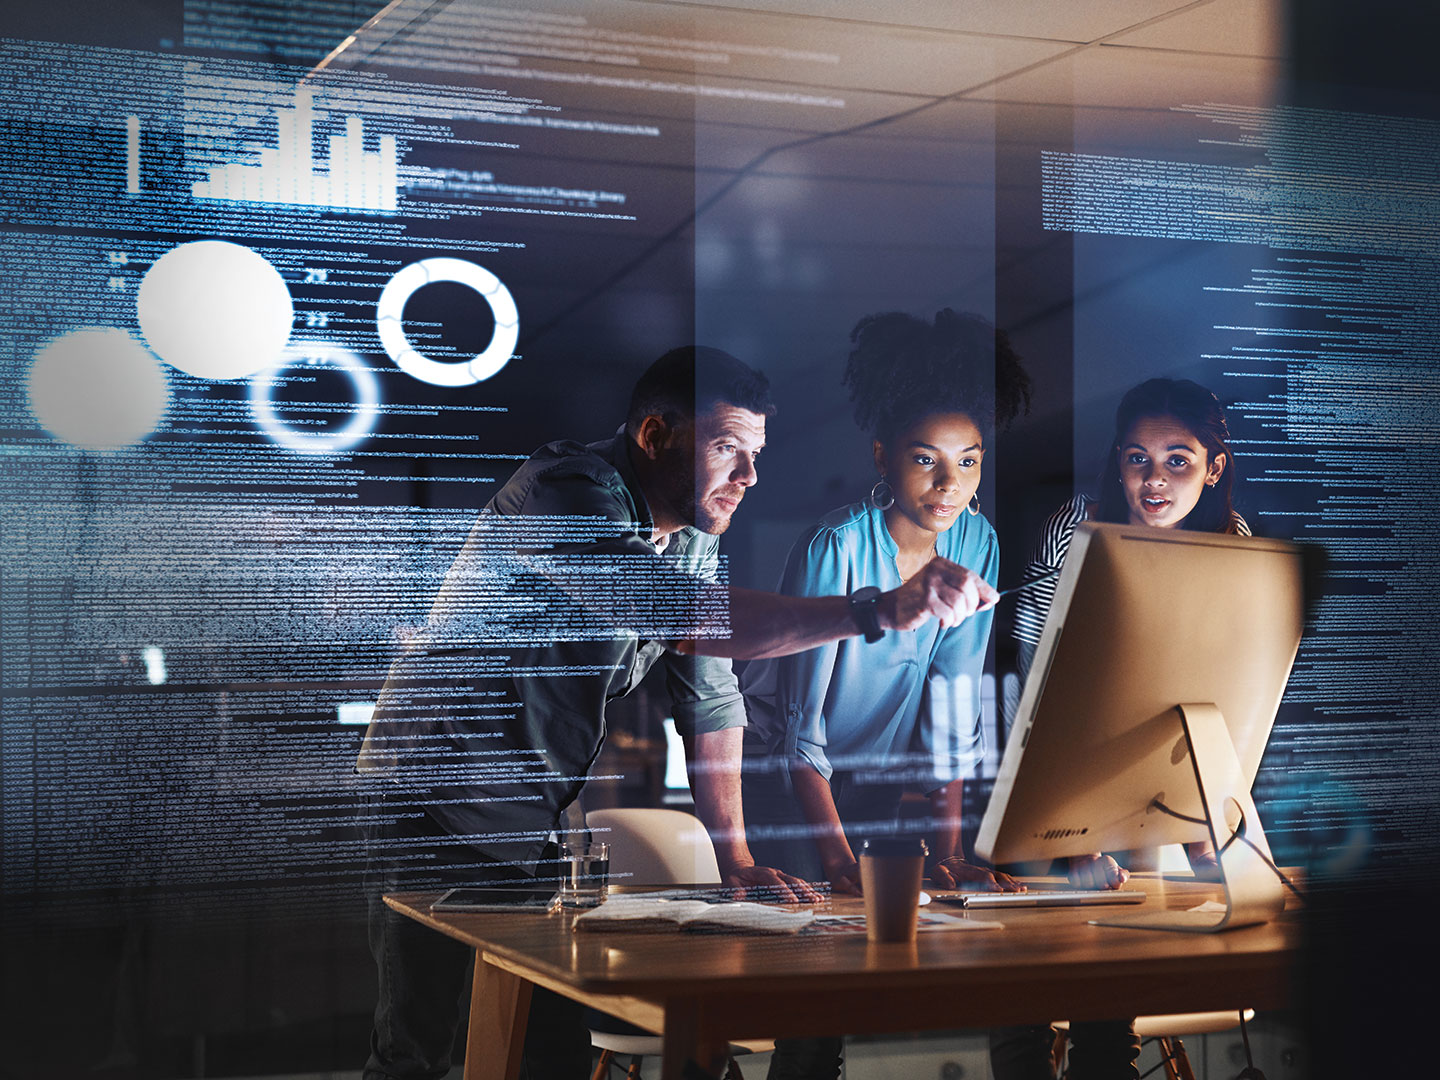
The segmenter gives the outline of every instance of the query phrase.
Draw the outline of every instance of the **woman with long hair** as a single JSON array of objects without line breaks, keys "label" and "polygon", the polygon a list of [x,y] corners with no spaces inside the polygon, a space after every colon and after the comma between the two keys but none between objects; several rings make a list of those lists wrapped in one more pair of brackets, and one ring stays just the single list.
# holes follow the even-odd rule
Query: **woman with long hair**
[{"label": "woman with long hair", "polygon": [[1087,520],[1250,536],[1249,526],[1231,504],[1236,468],[1224,411],[1215,394],[1191,380],[1155,378],[1135,386],[1124,395],[1116,411],[1115,428],[1096,495],[1076,495],[1057,511],[1044,525],[1023,580],[1046,579],[1016,595],[1015,636],[1019,644],[1021,676],[1026,675],[1055,594],[1054,572],[1062,565],[1076,527]]},{"label": "woman with long hair", "polygon": [[[1095,496],[1077,494],[1045,523],[1023,580],[1037,583],[1016,595],[1015,628],[1022,679],[1028,672],[1056,591],[1055,574],[1063,564],[1076,528],[1085,520],[1250,536],[1249,526],[1232,505],[1235,466],[1224,410],[1214,394],[1193,381],[1155,378],[1135,386],[1124,395],[1116,412],[1114,432]],[[1075,1080],[1112,1080],[1137,1076],[1133,1063],[1139,1048],[1130,1020],[1077,1023],[1071,1026],[1070,1076]],[[1054,1074],[1051,1059],[1053,1032],[1047,1024],[992,1029],[990,1037],[992,1071],[997,1080],[1046,1080]],[[1070,860],[1070,879],[1091,887],[1119,886],[1127,875],[1109,856],[1095,855]],[[1215,873],[1214,853],[1203,843],[1186,847],[1197,876],[1211,876]]]}]

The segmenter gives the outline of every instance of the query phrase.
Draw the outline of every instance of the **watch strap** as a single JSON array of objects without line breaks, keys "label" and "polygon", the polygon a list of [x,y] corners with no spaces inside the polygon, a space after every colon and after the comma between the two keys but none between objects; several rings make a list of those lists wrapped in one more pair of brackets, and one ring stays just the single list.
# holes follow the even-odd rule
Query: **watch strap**
[{"label": "watch strap", "polygon": [[848,597],[851,615],[867,643],[875,643],[883,638],[884,632],[880,626],[878,610],[878,600],[882,591],[874,586],[867,586],[853,592]]}]

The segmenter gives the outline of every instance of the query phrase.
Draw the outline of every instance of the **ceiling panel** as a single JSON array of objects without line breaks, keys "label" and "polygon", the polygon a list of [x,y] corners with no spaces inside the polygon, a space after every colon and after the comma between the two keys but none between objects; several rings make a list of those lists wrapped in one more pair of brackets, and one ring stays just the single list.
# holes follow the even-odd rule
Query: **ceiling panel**
[{"label": "ceiling panel", "polygon": [[1033,70],[999,82],[976,94],[976,98],[1030,105],[1074,106],[1079,114],[1094,108],[1140,112],[1151,110],[1167,111],[1180,104],[1217,100],[1253,104],[1271,103],[1279,92],[1284,62],[1260,58],[1207,55],[1190,55],[1112,46],[1098,46],[1081,50]]},{"label": "ceiling panel", "polygon": [[1285,5],[1279,0],[1214,0],[1207,4],[1189,9],[1112,38],[1108,44],[1209,53],[1262,57],[1278,57],[1285,54]]},{"label": "ceiling panel", "polygon": [[647,3],[674,4],[800,14],[820,20],[845,20],[902,25],[973,34],[1012,35],[1068,42],[1088,42],[1113,34],[1160,15],[1191,6],[1177,0],[1089,0],[1057,3],[1053,0],[1008,0],[1002,4],[989,0],[890,0],[884,4],[871,0],[731,0],[720,4],[689,0],[641,0]]}]

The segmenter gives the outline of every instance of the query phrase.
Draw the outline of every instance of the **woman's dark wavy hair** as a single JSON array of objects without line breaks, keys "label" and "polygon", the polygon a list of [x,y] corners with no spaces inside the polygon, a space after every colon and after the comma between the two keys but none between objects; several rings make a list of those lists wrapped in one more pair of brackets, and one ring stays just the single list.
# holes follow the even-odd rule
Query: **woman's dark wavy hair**
[{"label": "woman's dark wavy hair", "polygon": [[1179,526],[1188,530],[1232,533],[1236,531],[1232,500],[1236,468],[1223,407],[1211,391],[1190,380],[1155,378],[1133,387],[1123,396],[1116,412],[1114,433],[1100,481],[1096,520],[1121,523],[1129,521],[1129,508],[1124,495],[1119,468],[1120,443],[1135,423],[1144,418],[1166,416],[1179,420],[1196,438],[1205,450],[1207,467],[1220,453],[1226,456],[1226,465],[1216,485],[1205,487],[1196,506]]},{"label": "woman's dark wavy hair", "polygon": [[1003,428],[1023,411],[1028,413],[1031,396],[1030,380],[1006,335],[978,315],[945,309],[938,312],[933,323],[899,312],[875,314],[861,319],[851,333],[852,348],[843,374],[858,425],[885,444],[923,417],[940,412],[960,412],[969,417],[987,438],[998,422]]}]

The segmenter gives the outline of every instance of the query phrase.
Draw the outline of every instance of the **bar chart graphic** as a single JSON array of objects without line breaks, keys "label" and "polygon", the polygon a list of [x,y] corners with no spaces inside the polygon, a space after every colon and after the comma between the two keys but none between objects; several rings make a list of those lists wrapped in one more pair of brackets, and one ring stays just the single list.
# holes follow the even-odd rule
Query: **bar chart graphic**
[{"label": "bar chart graphic", "polygon": [[261,149],[254,163],[227,163],[206,168],[206,178],[191,185],[196,198],[275,204],[318,206],[345,210],[395,212],[399,198],[398,153],[395,135],[380,135],[377,151],[366,151],[364,126],[361,117],[346,116],[344,133],[328,136],[328,166],[323,169],[314,157],[315,114],[312,90],[300,86],[295,92],[293,108],[276,108],[277,146]]}]

